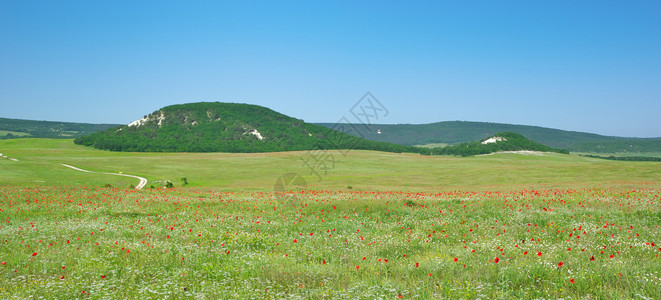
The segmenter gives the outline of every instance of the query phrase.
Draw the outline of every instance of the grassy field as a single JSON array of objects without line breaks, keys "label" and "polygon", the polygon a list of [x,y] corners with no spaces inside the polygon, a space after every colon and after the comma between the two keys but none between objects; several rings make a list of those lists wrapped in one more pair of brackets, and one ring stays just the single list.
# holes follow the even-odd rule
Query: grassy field
[{"label": "grassy field", "polygon": [[[92,171],[125,173],[145,177],[150,181],[147,186],[158,185],[157,181],[169,180],[181,188],[181,178],[187,177],[189,184],[186,188],[225,191],[272,191],[276,178],[286,173],[298,173],[305,177],[310,190],[340,190],[391,191],[425,191],[430,192],[459,190],[501,190],[526,188],[591,187],[618,185],[658,185],[661,181],[661,165],[657,162],[625,162],[558,154],[531,155],[511,154],[500,154],[465,158],[420,156],[416,154],[401,154],[367,151],[329,151],[322,154],[311,152],[294,152],[251,154],[205,153],[132,153],[103,151],[73,144],[70,140],[38,139],[0,140],[0,152],[20,161],[0,160],[0,185],[38,186],[77,186],[81,185],[100,186],[107,184],[117,187],[126,187],[137,184],[137,180],[114,176],[83,173],[62,167],[61,162]],[[326,167],[314,164],[314,160],[322,157]],[[308,168],[304,161],[317,167]]]},{"label": "grassy field", "polygon": [[[465,158],[425,156],[364,151],[298,152],[258,154],[196,153],[122,153],[102,151],[72,144],[71,140],[19,139],[0,141],[0,152],[16,160],[0,159],[0,298],[174,298],[401,298],[612,298],[661,299],[661,164],[657,162],[624,162],[558,154],[499,154]],[[63,163],[94,171],[131,174],[148,178],[148,187],[166,179],[175,182],[175,189],[128,189],[137,179],[77,171],[62,167]],[[275,180],[284,173],[303,174],[308,190],[273,194]],[[182,186],[181,178],[186,177],[190,185]],[[311,163],[321,156],[323,164]],[[108,183],[115,188],[101,188]]]},{"label": "grassy field", "polygon": [[15,136],[29,136],[30,134],[22,132],[8,131],[4,130],[0,130],[0,136],[4,136],[8,134],[11,134]]},{"label": "grassy field", "polygon": [[661,158],[661,152],[657,152],[637,153],[589,153],[578,152],[572,154],[583,155],[596,155],[604,157],[612,156],[619,157],[633,157],[637,156],[648,157],[656,157]]},{"label": "grassy field", "polygon": [[428,143],[430,144],[415,145],[418,147],[432,148],[445,147],[450,145],[451,144],[443,143]]},{"label": "grassy field", "polygon": [[367,299],[388,298],[582,298],[613,299],[634,298],[661,299],[661,209],[659,189],[602,189],[524,190],[505,192],[398,193],[394,192],[325,192],[311,191],[285,195],[267,193],[108,189],[102,188],[40,188],[2,187],[0,191],[0,237],[0,298],[173,298],[363,298]]}]

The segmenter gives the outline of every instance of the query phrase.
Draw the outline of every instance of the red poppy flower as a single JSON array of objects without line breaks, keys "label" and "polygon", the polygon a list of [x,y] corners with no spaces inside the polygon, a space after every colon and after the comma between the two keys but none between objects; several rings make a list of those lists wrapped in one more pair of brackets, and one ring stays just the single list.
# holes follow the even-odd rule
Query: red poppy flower
[{"label": "red poppy flower", "polygon": [[494,259],[494,263],[498,263],[500,259],[497,257]]},{"label": "red poppy flower", "polygon": [[562,267],[563,266],[563,262],[562,261],[558,263],[558,267]]},{"label": "red poppy flower", "polygon": [[570,283],[573,283],[571,284],[575,283],[575,279],[573,278],[571,278],[570,281]]},{"label": "red poppy flower", "polygon": [[540,257],[543,255],[541,254],[543,253],[539,252],[536,254]]}]

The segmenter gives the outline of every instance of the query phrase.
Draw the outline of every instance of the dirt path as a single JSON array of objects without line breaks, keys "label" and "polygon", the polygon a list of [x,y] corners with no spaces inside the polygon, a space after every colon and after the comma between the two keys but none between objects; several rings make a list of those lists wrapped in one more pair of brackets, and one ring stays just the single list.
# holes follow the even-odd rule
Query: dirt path
[{"label": "dirt path", "polygon": [[147,183],[147,179],[138,176],[125,174],[112,173],[102,172],[96,172],[82,169],[69,165],[65,164],[61,164],[61,165],[78,171],[90,173],[95,173],[120,176],[135,178],[140,180],[139,184],[136,187],[137,190],[142,189]]},{"label": "dirt path", "polygon": [[12,158],[2,154],[1,152],[0,154],[0,158],[4,159],[8,159],[9,160],[18,162],[20,160],[13,158]]}]

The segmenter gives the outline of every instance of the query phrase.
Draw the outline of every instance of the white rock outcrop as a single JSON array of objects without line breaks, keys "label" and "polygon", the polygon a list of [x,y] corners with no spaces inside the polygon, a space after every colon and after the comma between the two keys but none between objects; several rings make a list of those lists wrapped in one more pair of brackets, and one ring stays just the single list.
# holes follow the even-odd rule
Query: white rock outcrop
[{"label": "white rock outcrop", "polygon": [[480,143],[482,144],[486,144],[495,143],[499,141],[506,141],[506,139],[502,137],[500,137],[494,136]]}]

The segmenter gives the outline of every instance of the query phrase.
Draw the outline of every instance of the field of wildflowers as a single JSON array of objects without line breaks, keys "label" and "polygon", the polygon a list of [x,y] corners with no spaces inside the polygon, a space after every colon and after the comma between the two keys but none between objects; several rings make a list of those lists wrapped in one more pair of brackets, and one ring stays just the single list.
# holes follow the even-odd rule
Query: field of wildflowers
[{"label": "field of wildflowers", "polygon": [[634,188],[628,187],[583,189],[424,193],[388,192],[339,192],[309,191],[287,194],[237,192],[231,193],[157,189],[144,191],[91,187],[45,187],[36,189],[7,186],[0,189],[0,298],[133,298],[150,299],[199,297],[204,298],[409,298],[630,298],[661,299],[661,202],[659,189],[650,187]]}]

